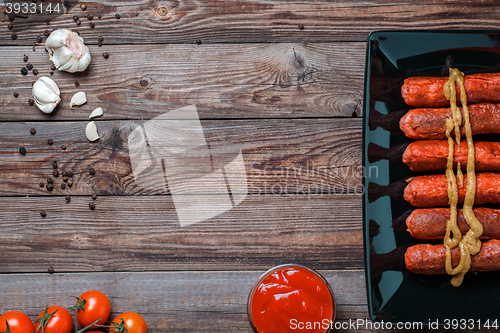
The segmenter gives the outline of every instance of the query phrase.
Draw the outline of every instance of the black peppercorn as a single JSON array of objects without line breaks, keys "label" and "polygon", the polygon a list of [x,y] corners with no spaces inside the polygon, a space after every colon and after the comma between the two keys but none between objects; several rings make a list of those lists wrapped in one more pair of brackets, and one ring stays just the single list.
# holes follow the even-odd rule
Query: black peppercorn
[{"label": "black peppercorn", "polygon": [[25,147],[21,147],[19,148],[19,152],[21,155],[25,155],[27,151],[26,151]]},{"label": "black peppercorn", "polygon": [[13,29],[13,25],[9,23],[8,26],[7,26],[9,30],[12,30]]},{"label": "black peppercorn", "polygon": [[49,145],[53,145],[53,140],[52,139],[48,139],[47,142]]},{"label": "black peppercorn", "polygon": [[16,40],[17,38],[17,34],[16,33],[12,33],[11,35],[11,39]]},{"label": "black peppercorn", "polygon": [[94,193],[93,192],[91,196],[93,200],[96,200],[97,199],[97,195]]},{"label": "black peppercorn", "polygon": [[81,4],[80,6],[81,10],[85,11],[87,7],[85,4]]},{"label": "black peppercorn", "polygon": [[53,169],[57,169],[58,167],[57,161],[55,159],[52,163],[52,167]]},{"label": "black peppercorn", "polygon": [[95,25],[92,21],[89,25],[92,30],[95,26]]},{"label": "black peppercorn", "polygon": [[46,188],[48,191],[53,191],[54,188],[52,184],[48,184],[47,183]]},{"label": "black peppercorn", "polygon": [[48,269],[48,273],[51,274],[55,273],[54,272],[54,269],[51,265]]},{"label": "black peppercorn", "polygon": [[201,45],[202,43],[202,41],[198,39],[196,42],[197,45]]},{"label": "black peppercorn", "polygon": [[14,92],[13,95],[16,99],[19,95],[18,92]]},{"label": "black peppercorn", "polygon": [[66,182],[70,179],[67,177],[67,174],[66,176],[64,172],[63,174],[63,178],[61,179],[65,182]]},{"label": "black peppercorn", "polygon": [[79,19],[75,21],[77,25],[80,25],[81,23],[81,21]]},{"label": "black peppercorn", "polygon": [[54,177],[58,177],[59,176],[59,172],[56,168],[54,171],[53,169],[53,173]]},{"label": "black peppercorn", "polygon": [[33,69],[33,73],[34,75],[38,75],[38,70],[37,69]]},{"label": "black peppercorn", "polygon": [[72,177],[73,175],[72,171],[67,171],[66,175],[69,177]]},{"label": "black peppercorn", "polygon": [[24,66],[21,70],[22,75],[27,75],[28,71]]},{"label": "black peppercorn", "polygon": [[49,30],[45,30],[44,33],[44,35],[48,37],[49,35],[50,37],[50,31]]},{"label": "black peppercorn", "polygon": [[61,148],[63,150],[67,149],[66,148],[66,145],[62,145]]},{"label": "black peppercorn", "polygon": [[71,199],[72,198],[68,195],[66,196],[65,197],[65,201],[69,203]]},{"label": "black peppercorn", "polygon": [[27,70],[32,70],[33,69],[33,65],[30,63],[29,62],[26,66]]},{"label": "black peppercorn", "polygon": [[299,24],[298,27],[299,29],[303,30],[304,29],[304,25],[303,24]]},{"label": "black peppercorn", "polygon": [[51,70],[50,75],[53,75],[55,73],[52,71]]},{"label": "black peppercorn", "polygon": [[32,135],[36,134],[36,129],[35,128],[31,128],[30,131],[30,132]]},{"label": "black peppercorn", "polygon": [[75,81],[75,87],[79,87],[80,85],[78,81]]},{"label": "black peppercorn", "polygon": [[47,184],[53,184],[53,182],[52,178],[47,178]]},{"label": "black peppercorn", "polygon": [[46,212],[42,210],[43,211],[40,211],[41,218],[42,217],[46,217]]},{"label": "black peppercorn", "polygon": [[103,41],[103,36],[101,35],[98,36],[98,41],[102,41],[101,42]]},{"label": "black peppercorn", "polygon": [[39,185],[39,187],[43,188],[45,185],[43,182],[40,182]]},{"label": "black peppercorn", "polygon": [[142,79],[141,81],[140,79],[140,85],[144,87],[146,87],[148,85],[148,81],[146,79]]},{"label": "black peppercorn", "polygon": [[71,187],[72,187],[73,183],[70,179],[67,183],[68,186]]},{"label": "black peppercorn", "polygon": [[106,51],[104,54],[103,52],[103,57],[106,59],[110,58],[109,57],[109,55]]},{"label": "black peppercorn", "polygon": [[34,105],[34,100],[33,99],[29,99],[28,102],[29,105],[32,106]]},{"label": "black peppercorn", "polygon": [[61,189],[65,189],[66,187],[66,183],[63,183],[60,185]]},{"label": "black peppercorn", "polygon": [[37,36],[36,42],[38,43],[42,43],[42,37],[41,36]]},{"label": "black peppercorn", "polygon": [[23,60],[25,62],[27,62],[29,58],[27,55],[24,55]]},{"label": "black peppercorn", "polygon": [[115,16],[116,19],[120,19],[120,15],[117,13]]},{"label": "black peppercorn", "polygon": [[93,168],[89,168],[89,174],[91,175],[95,175],[95,170]]},{"label": "black peppercorn", "polygon": [[98,41],[97,45],[100,47],[102,46],[102,41]]},{"label": "black peppercorn", "polygon": [[56,70],[56,66],[55,65],[51,65],[51,70]]},{"label": "black peppercorn", "polygon": [[89,203],[89,208],[92,210],[94,210],[96,207],[94,203],[92,202]]},{"label": "black peppercorn", "polygon": [[88,20],[92,20],[93,19],[93,15],[90,13],[89,12],[86,16],[86,17]]}]

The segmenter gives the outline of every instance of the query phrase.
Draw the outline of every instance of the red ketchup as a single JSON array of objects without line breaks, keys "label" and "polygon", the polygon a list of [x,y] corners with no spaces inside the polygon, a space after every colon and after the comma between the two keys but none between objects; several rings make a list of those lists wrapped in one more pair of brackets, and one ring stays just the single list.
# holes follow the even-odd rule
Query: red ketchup
[{"label": "red ketchup", "polygon": [[250,293],[247,308],[249,320],[256,333],[282,333],[293,332],[322,333],[329,332],[335,317],[335,304],[333,294],[330,287],[324,278],[313,270],[301,265],[281,265],[270,270],[264,274],[254,286]]}]

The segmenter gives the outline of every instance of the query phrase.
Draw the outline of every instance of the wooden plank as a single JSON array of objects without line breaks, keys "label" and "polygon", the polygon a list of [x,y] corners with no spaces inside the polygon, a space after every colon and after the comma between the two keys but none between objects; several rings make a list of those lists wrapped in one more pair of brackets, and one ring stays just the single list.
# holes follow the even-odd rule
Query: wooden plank
[{"label": "wooden plank", "polygon": [[[365,43],[273,43],[269,44],[178,45],[107,45],[103,47],[91,46],[92,63],[85,72],[76,74],[57,71],[51,76],[51,63],[46,52],[40,50],[33,52],[30,47],[0,47],[0,75],[9,79],[0,81],[0,87],[5,93],[0,96],[0,121],[69,120],[85,120],[96,107],[103,106],[105,119],[149,119],[168,111],[188,105],[196,105],[201,118],[258,118],[349,117],[354,114],[361,115],[364,76]],[[52,114],[47,115],[38,110],[36,106],[28,107],[32,81],[43,75],[52,77],[60,88],[63,101]],[[70,109],[69,102],[74,93],[85,90],[89,102],[82,107]],[[31,72],[24,77],[19,70],[27,64],[22,61],[24,53],[29,56],[29,61],[40,73],[35,77]],[[102,52],[109,52],[109,59],[102,58]],[[18,99],[13,96],[14,92],[20,93]],[[79,83],[80,87],[75,87],[75,81]]]},{"label": "wooden plank", "polygon": [[[30,123],[0,122],[0,158],[0,195],[8,196],[31,195],[92,195],[148,195],[167,194],[171,191],[161,184],[166,183],[163,175],[154,181],[162,186],[149,187],[135,183],[128,148],[128,136],[132,129],[139,125],[141,121],[97,121],[101,139],[95,143],[89,143],[84,134],[85,122],[52,122]],[[235,155],[241,150],[247,175],[241,174],[243,183],[246,176],[249,194],[307,193],[362,193],[361,182],[362,171],[361,163],[362,119],[330,119],[246,120],[205,120],[201,122],[206,140],[211,147],[233,145]],[[59,172],[72,171],[74,187],[61,189],[62,177],[53,177],[52,160],[57,160]],[[175,179],[169,179],[169,183],[185,184],[186,180],[199,177],[187,172],[182,165]],[[52,193],[38,186],[40,182],[45,182],[48,177],[54,178],[55,188]],[[21,146],[26,147],[27,155],[18,154]],[[32,126],[37,131],[35,135],[28,133]],[[53,139],[54,145],[47,145],[47,139]],[[95,175],[89,175],[89,168],[95,169]],[[227,160],[231,160],[236,156],[229,154]],[[66,146],[65,150],[61,149],[62,144]],[[186,161],[189,166],[193,161]]]},{"label": "wooden plank", "polygon": [[[70,296],[79,295],[86,290],[97,289],[107,294],[111,301],[113,317],[124,311],[136,311],[145,318],[150,333],[171,331],[180,332],[251,332],[246,313],[246,305],[248,294],[253,284],[264,271],[244,271],[203,272],[199,271],[185,272],[102,273],[42,274],[16,274],[0,275],[0,313],[13,309],[25,311],[33,320],[47,304],[56,304],[66,307],[72,306],[74,299]],[[337,301],[337,320],[342,321],[368,318],[363,270],[322,270],[320,272],[332,286]]]},{"label": "wooden plank", "polygon": [[[37,25],[30,25],[17,18],[13,23],[14,30],[19,32],[17,40],[12,40],[10,36],[12,31],[0,28],[0,40],[3,45],[32,45],[38,35],[43,35],[43,31],[48,28],[73,28],[90,35],[91,42],[96,44],[98,35],[103,35],[106,43],[130,44],[135,43],[188,43],[195,44],[198,39],[204,43],[276,42],[323,41],[364,41],[371,31],[381,29],[495,29],[500,22],[498,2],[493,0],[481,1],[393,1],[377,0],[368,2],[359,0],[330,1],[326,0],[282,1],[260,0],[233,1],[229,0],[165,1],[152,3],[141,1],[86,1],[88,9],[84,13],[78,8],[74,8],[47,27],[43,22]],[[83,17],[86,13],[101,14],[103,19],[94,18],[95,28],[91,29],[87,20]],[[81,17],[82,24],[78,27],[72,18],[75,14]],[[160,15],[162,6],[166,9],[164,17]],[[118,21],[114,16],[117,12],[122,16]],[[300,29],[299,24],[303,24],[304,28]],[[26,30],[18,31],[27,27],[31,27]]]},{"label": "wooden plank", "polygon": [[[94,201],[89,197],[73,196],[68,204],[63,197],[45,198],[20,197],[0,199],[0,273],[45,272],[52,266],[57,272],[108,271],[208,270],[233,269],[264,269],[270,266],[290,262],[306,264],[317,269],[344,269],[361,268],[364,264],[363,253],[361,197],[352,195],[251,195],[233,209],[211,219],[181,228],[170,196],[99,197]],[[95,202],[95,210],[89,210],[89,202]],[[43,219],[40,214],[43,209],[47,216]]]}]

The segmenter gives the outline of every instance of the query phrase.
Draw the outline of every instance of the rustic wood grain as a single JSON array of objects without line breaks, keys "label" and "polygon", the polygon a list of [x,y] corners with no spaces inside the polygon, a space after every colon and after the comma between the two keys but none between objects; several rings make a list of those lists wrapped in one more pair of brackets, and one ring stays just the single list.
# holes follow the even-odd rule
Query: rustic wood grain
[{"label": "rustic wood grain", "polygon": [[[5,45],[32,45],[38,35],[43,35],[43,31],[48,28],[72,28],[90,34],[90,42],[96,44],[98,35],[103,35],[106,43],[118,44],[151,43],[187,43],[194,44],[199,40],[203,43],[277,42],[319,41],[323,42],[340,41],[365,41],[370,31],[382,29],[496,29],[500,21],[500,7],[497,1],[492,0],[482,1],[393,1],[377,0],[368,2],[359,0],[331,1],[327,0],[285,1],[256,0],[236,1],[196,0],[182,1],[176,0],[154,1],[86,1],[88,8],[84,13],[78,8],[72,8],[69,12],[47,27],[43,22],[37,25],[30,25],[19,18],[13,21],[14,31],[18,31],[18,39],[13,41],[10,37],[12,31],[0,28],[0,44]],[[95,28],[90,29],[88,20],[83,17],[86,12],[103,15],[101,19],[94,18]],[[81,17],[82,24],[78,27],[72,18],[75,14]],[[166,8],[166,15],[160,17],[160,7]],[[117,12],[122,16],[118,21],[114,16]],[[30,27],[22,32],[18,30],[26,27]],[[299,24],[305,26],[301,30]],[[7,26],[6,20],[2,25]]]},{"label": "rustic wood grain", "polygon": [[[180,226],[171,198],[167,196],[135,197],[99,197],[94,201],[88,196],[73,196],[68,204],[63,197],[45,198],[20,197],[0,199],[0,273],[25,272],[45,272],[51,265],[57,272],[108,271],[210,270],[247,269],[263,269],[267,267],[288,262],[302,263],[317,269],[349,269],[363,267],[361,212],[361,199],[359,195],[251,195],[233,209],[211,219],[184,227]],[[95,210],[88,209],[90,201],[96,204]],[[40,213],[43,209],[47,215],[42,219]]]},{"label": "rustic wood grain", "polygon": [[[23,310],[34,320],[46,304],[56,304],[66,307],[72,306],[74,298],[70,298],[92,288],[106,293],[111,300],[112,310],[111,318],[125,311],[136,311],[144,317],[148,325],[148,332],[251,332],[246,313],[246,305],[248,294],[253,284],[264,271],[242,271],[203,272],[199,271],[183,272],[104,273],[42,274],[18,274],[0,275],[2,282],[0,286],[0,313],[10,310]],[[366,304],[366,291],[364,283],[364,272],[360,270],[321,270],[320,272],[331,285],[336,298],[337,308],[337,321],[368,319]]]},{"label": "rustic wood grain", "polygon": [[[149,333],[178,332],[211,332],[215,333],[240,332],[252,333],[246,314],[246,304],[249,291],[255,282],[264,271],[241,271],[204,272],[200,271],[178,272],[106,273],[38,274],[18,274],[0,275],[2,282],[0,286],[0,313],[9,310],[23,310],[34,320],[47,304],[68,307],[74,305],[72,295],[79,295],[87,290],[96,289],[107,294],[111,301],[112,311],[111,318],[125,311],[137,311],[146,319]],[[369,318],[366,295],[364,270],[319,270],[332,287],[336,301],[336,323],[345,329],[336,329],[332,332],[379,332],[383,331],[399,333],[412,332],[444,333],[450,331],[443,328],[431,329],[425,326],[421,329],[397,329],[395,323],[390,330],[377,329],[381,323],[373,323]],[[459,332],[479,332],[480,330],[465,329]]]},{"label": "rustic wood grain", "polygon": [[[0,121],[34,121],[85,120],[96,107],[103,107],[105,119],[150,119],[168,111],[188,105],[196,105],[201,119],[340,117],[362,115],[363,77],[365,54],[365,43],[273,43],[267,44],[168,45],[108,45],[101,47],[91,46],[92,63],[85,72],[74,74],[58,71],[51,76],[51,62],[42,47],[34,53],[30,47],[0,47],[0,76],[9,79],[0,81]],[[59,86],[63,101],[50,116],[43,113],[34,106],[28,107],[32,81],[43,75],[52,77]],[[86,91],[88,104],[71,110],[68,103],[75,92]],[[23,60],[23,54],[29,55],[29,61],[39,72],[38,77],[30,73],[24,77],[19,70],[27,64]],[[107,59],[102,58],[103,51],[111,56]],[[13,96],[14,92],[20,93],[18,99]],[[79,87],[75,87],[75,81],[79,82]]]},{"label": "rustic wood grain", "polygon": [[[322,119],[248,120],[203,120],[202,125],[207,142],[214,150],[219,146],[233,145],[236,154],[241,150],[245,166],[249,194],[312,193],[362,193],[361,177],[363,173],[361,165],[361,119],[348,119],[328,118]],[[164,188],[138,186],[134,180],[128,149],[128,136],[132,129],[139,125],[140,121],[96,121],[101,138],[95,143],[89,143],[84,134],[85,122],[51,122],[29,123],[8,122],[0,123],[0,156],[2,160],[0,167],[0,194],[6,196],[33,195],[89,195],[93,193],[100,195],[145,195],[168,194],[171,190]],[[71,171],[74,186],[61,189],[62,176],[53,177],[52,161],[57,160],[58,171],[62,172]],[[177,177],[168,181],[184,183],[186,179],[198,177],[181,168]],[[40,182],[45,182],[48,177],[54,179],[55,189],[51,192],[38,186]],[[21,146],[26,148],[27,155],[18,154]],[[30,128],[36,128],[36,135],[30,135]],[[88,174],[91,167],[96,171],[95,175]],[[53,139],[54,145],[47,144],[47,139]],[[227,161],[232,160],[236,156],[229,154]],[[165,183],[165,178],[160,178],[157,182]],[[191,193],[187,187],[186,193]]]}]

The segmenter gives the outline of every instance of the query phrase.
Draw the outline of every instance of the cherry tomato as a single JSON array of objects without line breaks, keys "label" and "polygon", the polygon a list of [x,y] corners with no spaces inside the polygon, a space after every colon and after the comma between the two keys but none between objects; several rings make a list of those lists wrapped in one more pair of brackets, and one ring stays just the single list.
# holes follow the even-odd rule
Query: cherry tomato
[{"label": "cherry tomato", "polygon": [[[107,296],[101,292],[94,290],[84,292],[80,297],[79,297],[75,306],[70,309],[76,310],[76,317],[78,322],[82,327],[86,327],[94,323],[98,320],[97,324],[102,325],[108,320],[110,314],[111,308],[110,302]],[[92,329],[98,328],[93,326]]]},{"label": "cherry tomato", "polygon": [[7,332],[7,322],[11,333],[35,333],[35,328],[31,320],[27,315],[22,312],[18,311],[9,311],[0,316],[0,332]]},{"label": "cherry tomato", "polygon": [[[71,316],[68,311],[64,308],[59,306],[50,306],[40,313],[36,322],[36,326],[35,327],[38,332],[42,332],[42,327],[44,333],[71,333],[73,329],[73,320]],[[37,327],[41,326],[40,329]]]},{"label": "cherry tomato", "polygon": [[[140,333],[147,333],[147,326],[145,320],[138,314],[134,312],[126,312],[119,315],[113,320],[112,325],[116,326],[108,332],[119,332]],[[128,331],[124,330],[127,329]]]}]

